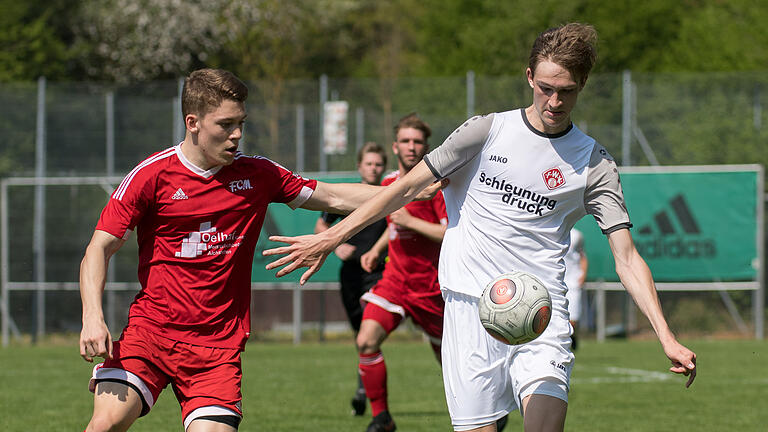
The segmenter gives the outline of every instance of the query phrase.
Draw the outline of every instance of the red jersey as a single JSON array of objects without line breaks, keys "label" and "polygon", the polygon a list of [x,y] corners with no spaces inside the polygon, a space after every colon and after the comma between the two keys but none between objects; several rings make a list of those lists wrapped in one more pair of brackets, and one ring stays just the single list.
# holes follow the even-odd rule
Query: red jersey
[{"label": "red jersey", "polygon": [[[389,233],[388,252],[388,260],[384,272],[385,277],[395,276],[400,280],[408,280],[415,283],[409,283],[408,286],[422,288],[426,291],[433,291],[437,278],[438,261],[441,244],[427,238],[416,232],[392,223],[390,217],[387,216]],[[431,223],[447,224],[447,215],[443,195],[440,190],[430,201],[412,201],[404,207],[411,215]],[[399,171],[395,171],[384,178],[382,185],[387,186],[399,178]]]},{"label": "red jersey", "polygon": [[179,145],[153,155],[134,168],[114,192],[102,213],[96,228],[124,239],[132,229],[136,229],[139,255],[138,278],[142,288],[133,301],[129,313],[129,324],[147,328],[168,338],[196,345],[225,348],[243,348],[250,332],[250,279],[254,252],[269,202],[283,202],[296,209],[310,197],[318,182],[299,176],[266,158],[246,156],[237,152],[233,164],[204,171],[186,160]]}]

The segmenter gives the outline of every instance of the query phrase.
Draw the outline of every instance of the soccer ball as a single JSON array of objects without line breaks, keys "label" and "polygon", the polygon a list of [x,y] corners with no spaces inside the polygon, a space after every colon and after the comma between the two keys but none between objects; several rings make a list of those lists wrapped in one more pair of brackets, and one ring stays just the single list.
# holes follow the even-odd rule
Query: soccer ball
[{"label": "soccer ball", "polygon": [[506,344],[513,345],[519,345],[532,341],[544,332],[550,320],[551,314],[551,299],[547,289],[539,279],[528,273],[520,271],[516,271],[499,276],[491,281],[486,287],[480,299],[479,306],[479,317],[483,326],[492,337]]}]

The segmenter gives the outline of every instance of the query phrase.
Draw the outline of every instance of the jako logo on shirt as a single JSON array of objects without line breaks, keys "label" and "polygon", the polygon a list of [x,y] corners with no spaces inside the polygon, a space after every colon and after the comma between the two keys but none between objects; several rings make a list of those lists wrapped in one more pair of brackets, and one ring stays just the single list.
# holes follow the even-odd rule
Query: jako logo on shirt
[{"label": "jako logo on shirt", "polygon": [[491,155],[489,160],[492,161],[496,162],[507,163],[508,161],[509,160],[505,157],[496,155]]},{"label": "jako logo on shirt", "polygon": [[233,192],[243,190],[247,190],[252,189],[252,187],[249,179],[244,179],[240,180],[235,180],[230,182],[229,184],[229,188],[231,192]]},{"label": "jako logo on shirt", "polygon": [[202,255],[205,251],[207,255],[213,255],[228,254],[232,252],[231,249],[240,245],[240,241],[244,236],[237,236],[233,233],[229,234],[222,232],[217,232],[216,227],[212,227],[211,222],[205,222],[200,224],[200,231],[192,232],[182,240],[181,251],[175,252],[175,256],[182,258],[193,258]]},{"label": "jako logo on shirt", "polygon": [[552,190],[562,186],[565,184],[565,179],[562,173],[559,168],[555,167],[550,169],[546,171],[542,174],[545,184],[549,190]]}]

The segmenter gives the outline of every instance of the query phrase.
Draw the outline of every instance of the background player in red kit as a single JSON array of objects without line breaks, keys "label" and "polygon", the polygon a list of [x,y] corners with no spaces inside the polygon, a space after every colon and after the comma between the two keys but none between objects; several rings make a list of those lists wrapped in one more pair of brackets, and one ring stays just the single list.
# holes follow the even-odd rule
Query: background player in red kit
[{"label": "background player in red kit", "polygon": [[[312,210],[349,212],[379,191],[381,187],[358,184],[327,184],[303,178],[265,158],[245,156],[237,150],[246,114],[244,103],[249,92],[243,82],[228,71],[205,69],[193,72],[186,78],[182,94],[182,108],[186,130],[184,142],[146,158],[127,175],[105,206],[81,264],[80,285],[83,310],[80,355],[90,363],[96,355],[107,360],[94,368],[91,390],[95,392],[93,414],[86,431],[122,431],[150,410],[162,390],[171,383],[180,405],[186,431],[235,431],[242,417],[240,354],[250,333],[250,278],[254,251],[269,202],[280,202]],[[113,343],[103,315],[102,298],[110,257],[121,247],[135,228],[139,251],[138,277],[142,287],[130,307],[129,321],[119,340]]]},{"label": "background player in red kit", "polygon": [[[356,335],[360,328],[363,315],[363,306],[361,302],[361,296],[371,288],[381,279],[384,266],[384,259],[375,259],[368,268],[364,269],[361,264],[361,257],[372,248],[387,229],[387,220],[383,218],[368,226],[335,249],[335,253],[342,262],[339,273],[340,291],[341,298],[350,324]],[[380,185],[386,165],[387,157],[385,150],[376,143],[368,142],[360,149],[357,156],[357,169],[363,184]],[[360,416],[364,414],[367,403],[367,399],[364,387],[358,371],[358,385],[351,402],[354,414]],[[323,212],[316,222],[315,231],[317,233],[327,230],[336,221],[345,217],[334,213]]]},{"label": "background player in red kit", "polygon": [[[387,370],[381,350],[381,345],[388,335],[408,316],[426,332],[439,362],[444,305],[437,277],[437,269],[440,247],[447,223],[445,204],[441,191],[431,200],[409,204],[388,216],[388,231],[372,249],[360,259],[364,269],[371,269],[388,242],[388,261],[385,266],[382,279],[361,299],[368,302],[363,313],[363,319],[356,341],[360,359],[359,368],[362,381],[371,404],[373,419],[366,431],[395,431],[395,425],[388,410],[387,395]],[[399,170],[385,177],[381,185],[389,185],[420,162],[428,150],[427,140],[431,134],[429,126],[413,113],[399,120],[395,128],[396,139],[393,145],[393,151],[397,158]]]}]

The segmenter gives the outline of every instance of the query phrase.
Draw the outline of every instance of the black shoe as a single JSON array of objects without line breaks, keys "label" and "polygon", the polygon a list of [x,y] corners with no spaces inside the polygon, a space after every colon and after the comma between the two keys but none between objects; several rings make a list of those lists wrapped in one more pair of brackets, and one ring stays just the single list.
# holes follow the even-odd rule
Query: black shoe
[{"label": "black shoe", "polygon": [[360,416],[364,415],[366,408],[367,400],[366,395],[364,391],[357,391],[355,395],[351,400],[351,405],[353,409],[353,414],[356,416]]},{"label": "black shoe", "polygon": [[497,420],[496,424],[497,432],[499,432],[503,431],[503,430],[507,424],[508,420],[508,415]]},{"label": "black shoe", "polygon": [[366,432],[393,432],[397,429],[394,422],[388,411],[383,411],[374,417],[372,421],[368,426]]}]

